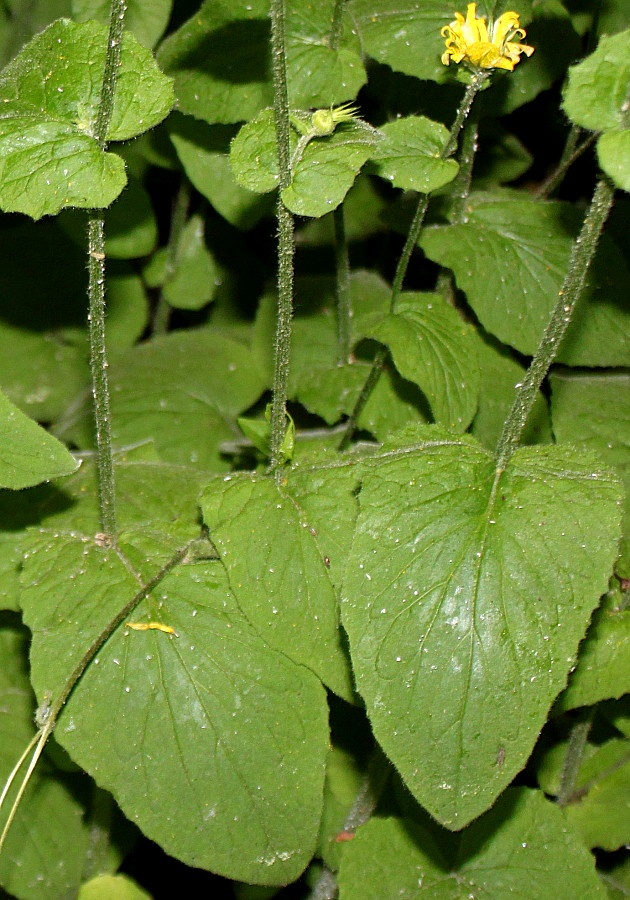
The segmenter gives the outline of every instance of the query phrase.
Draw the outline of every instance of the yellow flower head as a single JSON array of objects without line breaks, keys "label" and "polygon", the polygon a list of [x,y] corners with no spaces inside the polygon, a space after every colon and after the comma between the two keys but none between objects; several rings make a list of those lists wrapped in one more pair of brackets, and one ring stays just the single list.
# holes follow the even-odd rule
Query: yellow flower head
[{"label": "yellow flower head", "polygon": [[511,71],[519,61],[522,53],[529,57],[534,52],[534,48],[525,44],[514,42],[514,38],[518,39],[526,37],[526,31],[520,27],[519,14],[510,11],[503,14],[487,28],[485,18],[476,18],[476,3],[468,3],[466,19],[459,13],[454,13],[457,19],[441,29],[441,35],[445,38],[446,49],[441,58],[443,64],[448,65],[451,60],[457,64],[463,60],[476,69],[502,68]]}]

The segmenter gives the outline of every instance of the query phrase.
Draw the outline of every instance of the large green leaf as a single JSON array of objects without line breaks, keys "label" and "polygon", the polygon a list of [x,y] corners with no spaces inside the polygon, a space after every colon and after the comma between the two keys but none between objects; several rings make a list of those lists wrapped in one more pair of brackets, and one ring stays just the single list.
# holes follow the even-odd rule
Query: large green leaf
[{"label": "large green leaf", "polygon": [[72,472],[78,467],[78,462],[69,452],[64,445],[21,411],[0,391],[0,488],[22,489]]},{"label": "large green leaf", "polygon": [[202,497],[203,515],[228,576],[230,586],[245,617],[269,645],[285,653],[294,661],[310,668],[337,693],[347,698],[352,696],[352,684],[347,657],[342,647],[336,597],[325,563],[324,554],[318,545],[316,530],[290,495],[267,477],[244,475],[224,478],[210,483]]},{"label": "large green leaf", "polygon": [[436,422],[463,431],[468,427],[476,411],[479,388],[479,370],[472,328],[438,294],[404,293],[399,299],[395,312],[383,316],[375,315],[370,326],[365,319],[361,323],[366,336],[372,337],[388,347],[398,371],[402,376],[418,385],[427,397]]},{"label": "large green leaf", "polygon": [[[237,606],[220,563],[212,561],[180,566],[128,618],[134,624],[158,623],[175,631],[135,630],[123,623],[96,656],[72,694],[59,721],[55,735],[72,757],[114,795],[126,815],[169,853],[189,864],[249,882],[275,884],[295,880],[313,853],[321,810],[325,755],[328,741],[324,690],[313,675],[267,645],[248,624]],[[133,569],[144,578],[153,576],[156,564],[145,562],[142,535],[121,535],[114,551],[85,535],[57,530],[34,538],[22,575],[24,616],[33,633],[31,659],[33,684],[40,698],[46,689],[56,695],[91,642],[139,588]]]},{"label": "large green leaf", "polygon": [[[67,205],[86,208],[108,206],[120,193],[126,182],[124,163],[117,155],[103,151],[93,137],[99,103],[108,29],[94,22],[80,25],[61,18],[31,41],[0,75],[0,93],[4,100],[0,117],[0,204],[4,210],[24,212],[34,218],[56,213]],[[171,109],[173,102],[171,82],[158,69],[151,53],[128,34],[124,38],[113,113],[107,136],[110,141],[128,140],[160,122]]]},{"label": "large green leaf", "polygon": [[[266,386],[265,374],[251,363],[251,352],[246,345],[209,329],[174,332],[152,340],[121,355],[112,365],[110,379],[113,437],[118,448],[153,439],[162,459],[168,462],[197,465],[210,471],[222,470],[226,465],[220,456],[220,443],[239,435],[235,417],[256,401]],[[91,440],[89,410],[85,410],[79,431],[71,432],[81,443]]]},{"label": "large green leaf", "polygon": [[[566,272],[572,240],[578,225],[574,210],[565,203],[528,200],[501,193],[490,194],[480,193],[471,196],[466,206],[466,223],[433,227],[425,231],[419,243],[429,258],[453,270],[457,282],[486,330],[524,354],[533,355],[538,346]],[[626,365],[630,362],[630,314],[626,300],[626,286],[630,277],[625,261],[612,243],[603,240],[587,281],[587,286],[559,351],[558,361],[571,365],[603,366]]]},{"label": "large green leaf", "polygon": [[620,131],[608,131],[598,139],[597,152],[600,165],[618,187],[630,193],[630,128]]},{"label": "large green leaf", "polygon": [[[74,778],[55,773],[44,756],[35,772],[18,810],[0,860],[0,885],[20,900],[58,900],[70,896],[76,896],[90,845],[89,829],[83,818],[86,806],[81,801],[81,782]],[[27,636],[24,630],[10,626],[8,617],[3,616],[0,629],[0,777],[2,786],[34,734],[34,700],[27,673]],[[16,792],[15,785],[5,800],[1,821],[3,826]]]},{"label": "large green leaf", "polygon": [[549,447],[521,448],[503,471],[496,471],[492,457],[468,436],[457,438],[436,428],[418,429],[417,446],[394,445],[364,477],[359,498],[361,507],[342,591],[342,621],[348,633],[358,690],[363,695],[376,737],[419,802],[448,827],[461,828],[487,808],[525,764],[555,696],[562,689],[593,610],[606,587],[614,560],[619,533],[620,483],[590,455]]},{"label": "large green leaf", "polygon": [[386,897],[395,897],[401,900],[466,900],[471,897],[486,900],[505,900],[510,897],[528,900],[533,897],[558,900],[605,900],[606,894],[597,877],[593,859],[566,824],[562,812],[539,793],[520,788],[511,790],[498,802],[495,808],[469,827],[464,835],[454,860],[446,859],[429,832],[411,821],[395,819],[374,819],[362,828],[344,852],[339,875],[340,900],[381,900]]}]

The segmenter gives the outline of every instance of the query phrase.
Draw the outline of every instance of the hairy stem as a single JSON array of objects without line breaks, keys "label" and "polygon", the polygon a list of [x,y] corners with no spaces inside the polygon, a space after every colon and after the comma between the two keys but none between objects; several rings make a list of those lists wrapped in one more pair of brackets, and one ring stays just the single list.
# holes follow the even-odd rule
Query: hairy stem
[{"label": "hairy stem", "polygon": [[[420,194],[412,222],[398,262],[392,285],[390,305],[390,312],[394,314],[413,251],[416,246],[428,208],[429,194]],[[339,446],[340,451],[348,448],[360,417],[383,370],[387,354],[386,350],[379,350],[376,355],[369,374],[354,407],[347,420],[344,436]],[[474,77],[471,83],[467,88],[446,141],[439,158],[444,160],[450,157],[456,149],[460,132],[470,113],[474,99],[489,76],[487,72],[481,70]]]},{"label": "hairy stem", "polygon": [[597,184],[579,235],[574,242],[566,275],[539,347],[516,394],[515,400],[498,443],[495,457],[498,472],[502,472],[518,445],[524,428],[542,382],[554,360],[572,317],[577,302],[582,292],[587,273],[597,248],[603,227],[613,203],[614,188],[607,178],[602,177]]},{"label": "hairy stem", "polygon": [[343,203],[334,210],[333,215],[335,242],[336,276],[336,303],[337,325],[337,360],[340,365],[348,364],[351,346],[351,325],[352,311],[350,289],[350,271],[347,241],[345,231]]},{"label": "hairy stem", "polygon": [[[113,537],[116,531],[115,486],[112,447],[105,333],[105,259],[104,220],[102,212],[92,211],[88,218],[88,324],[91,374],[96,437],[99,508],[101,530],[107,535]],[[107,144],[107,133],[113,112],[126,6],[125,0],[112,0],[104,72],[99,104],[94,131],[94,137],[104,151]]]},{"label": "hairy stem", "polygon": [[346,0],[335,0],[332,17],[332,21],[328,41],[329,48],[336,51],[339,47],[342,33],[342,26],[343,8]]},{"label": "hairy stem", "polygon": [[270,468],[276,479],[280,478],[282,458],[282,447],[286,425],[286,407],[292,325],[294,245],[294,222],[292,214],[285,207],[281,197],[281,191],[290,184],[291,178],[289,136],[290,132],[284,27],[284,0],[271,0],[271,31],[274,97],[274,109],[279,168],[279,191],[277,203],[278,238],[278,306],[274,346],[274,370],[271,409],[270,434],[271,455]]}]

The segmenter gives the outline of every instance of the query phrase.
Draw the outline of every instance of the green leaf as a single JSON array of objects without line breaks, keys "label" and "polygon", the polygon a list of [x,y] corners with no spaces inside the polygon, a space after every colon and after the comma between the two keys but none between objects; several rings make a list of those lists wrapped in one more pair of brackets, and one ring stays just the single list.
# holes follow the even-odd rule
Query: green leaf
[{"label": "green leaf", "polygon": [[[79,25],[61,18],[32,40],[0,74],[0,93],[4,99],[0,121],[0,204],[4,210],[22,212],[34,218],[55,214],[64,207],[75,206],[86,208],[108,206],[120,193],[126,182],[123,160],[116,155],[102,151],[93,136],[99,101],[108,30],[97,23]],[[151,54],[128,34],[124,38],[113,113],[107,137],[111,141],[128,140],[160,122],[168,114],[173,102],[171,81],[159,72]]]},{"label": "green leaf", "polygon": [[235,227],[245,230],[251,229],[262,216],[272,214],[273,200],[256,196],[236,182],[230,165],[229,154],[230,144],[237,130],[232,126],[216,125],[212,126],[190,117],[174,114],[168,120],[170,137],[184,170],[195,188],[209,200],[215,210]]},{"label": "green leaf", "polygon": [[593,860],[566,825],[561,811],[537,792],[519,788],[508,791],[492,810],[468,828],[464,834],[454,861],[445,859],[429,833],[423,828],[408,820],[392,819],[373,819],[361,828],[344,853],[339,874],[340,900],[378,900],[394,896],[403,900],[460,900],[471,897],[503,900],[508,896],[550,898],[557,900],[605,900],[606,894],[597,877]]},{"label": "green leaf", "polygon": [[164,282],[164,296],[170,305],[178,309],[198,310],[211,301],[220,279],[215,260],[206,245],[204,220],[201,215],[195,214],[188,220],[182,232],[178,246],[176,263],[173,275]]},{"label": "green leaf", "polygon": [[342,592],[342,620],[349,636],[354,672],[377,738],[418,801],[446,826],[461,828],[486,809],[525,764],[555,696],[561,691],[591,614],[607,584],[617,550],[620,485],[591,455],[558,448],[536,447],[517,450],[504,472],[496,472],[492,458],[470,437],[457,438],[437,428],[419,429],[416,447],[395,444],[363,479],[359,500],[361,508]]},{"label": "green leaf", "polygon": [[609,130],[599,138],[597,145],[597,154],[600,165],[618,187],[630,192],[630,128],[620,131]]},{"label": "green leaf", "polygon": [[[44,756],[34,772],[8,836],[0,862],[0,885],[13,896],[26,900],[48,900],[59,897],[76,896],[90,846],[89,828],[83,820],[85,805],[81,801],[81,780],[56,773]],[[2,709],[0,716],[0,777],[2,785],[35,733],[33,697],[27,674],[27,636],[24,629],[18,629],[8,624],[8,617],[2,616],[0,631],[0,690]],[[16,793],[15,785],[5,800],[1,822],[2,826]],[[18,783],[25,772],[23,768]]]},{"label": "green leaf", "polygon": [[0,487],[18,489],[32,486],[75,471],[79,464],[62,443],[22,412],[0,391]]},{"label": "green leaf", "polygon": [[210,483],[202,498],[203,515],[228,576],[229,583],[240,608],[250,623],[269,645],[283,652],[295,662],[308,667],[339,695],[349,699],[353,694],[348,661],[342,646],[336,597],[314,529],[291,496],[266,477],[244,475],[224,478]]},{"label": "green leaf", "polygon": [[[158,58],[165,71],[174,75],[179,110],[211,123],[227,124],[251,120],[263,107],[271,106],[273,99],[270,57],[269,0],[205,0],[195,14],[160,46]],[[346,12],[343,18],[341,39],[338,49],[332,50],[329,44],[334,0],[322,0],[316,4],[292,4],[287,10],[285,27],[290,105],[304,108],[335,105],[353,98],[366,80],[359,43]]]},{"label": "green leaf", "polygon": [[[144,47],[153,48],[166,29],[172,10],[173,0],[153,0],[149,3],[144,0],[127,0],[127,7],[125,15],[125,27],[132,32],[139,43]],[[110,0],[72,0],[72,16],[75,21],[80,22],[96,21],[108,26],[111,6]]]},{"label": "green leaf", "polygon": [[384,316],[374,316],[371,328],[364,319],[361,325],[366,335],[374,338],[389,348],[398,371],[403,377],[419,386],[427,397],[436,422],[463,431],[468,427],[476,411],[479,388],[479,372],[472,327],[463,321],[460,315],[437,294],[405,293],[400,296],[395,312]]},{"label": "green leaf", "polygon": [[280,193],[285,204],[295,214],[316,217],[322,216],[336,208],[343,200],[363,165],[370,156],[378,141],[378,133],[362,122],[343,122],[331,136],[311,140],[307,146],[301,159],[294,165],[292,183]]},{"label": "green leaf", "polygon": [[623,373],[584,374],[580,373],[553,373],[550,378],[552,389],[552,417],[554,433],[557,441],[597,452],[609,464],[615,466],[622,478],[625,488],[624,525],[620,556],[616,569],[621,576],[630,577],[630,376]]},{"label": "green leaf", "polygon": [[394,187],[428,193],[442,187],[454,178],[458,170],[458,164],[453,160],[441,160],[440,154],[448,139],[448,131],[443,125],[421,116],[409,116],[385,124],[379,129],[386,138],[379,142],[376,151],[372,156],[373,166],[378,175],[391,182]]},{"label": "green leaf", "polygon": [[115,875],[99,875],[82,885],[79,891],[78,900],[151,900],[151,895],[142,889],[131,879],[127,875],[119,874]]},{"label": "green leaf", "polygon": [[[107,641],[76,686],[58,722],[55,735],[76,762],[114,794],[123,811],[149,837],[190,866],[206,868],[232,878],[262,884],[280,884],[296,879],[314,851],[321,810],[325,755],[328,741],[324,692],[314,675],[269,647],[246,622],[231,593],[220,563],[211,561],[179,566],[129,618],[134,623],[158,622],[174,629],[174,634],[155,630],[138,631],[122,624]],[[154,566],[143,559],[145,551],[132,533],[120,536],[116,550],[104,548],[85,535],[55,531],[34,541],[23,573],[23,612],[33,633],[31,657],[33,683],[39,696],[46,690],[57,693],[90,643],[139,588],[128,561],[145,579],[154,575]]]},{"label": "green leaf", "polygon": [[[630,739],[613,739],[599,745],[587,742],[576,779],[574,797],[565,808],[566,819],[582,837],[587,847],[597,847],[613,852],[630,841]],[[565,741],[552,747],[540,760],[537,770],[539,783],[546,793],[557,795],[565,759],[568,751],[568,743]]]},{"label": "green leaf", "polygon": [[289,99],[291,105],[302,108],[317,107],[330,107],[354,98],[367,79],[365,69],[361,58],[362,48],[351,18],[346,9],[342,11],[342,21],[341,34],[338,48],[332,49],[330,45],[330,32],[336,0],[319,0],[317,4],[300,2],[287,5],[285,30],[286,38]]},{"label": "green leaf", "polygon": [[627,127],[627,98],[630,87],[630,73],[627,62],[630,51],[630,28],[620,33],[609,37],[602,37],[597,49],[583,61],[570,69],[567,83],[564,92],[563,106],[566,113],[571,120],[582,127],[596,131],[618,130]]},{"label": "green leaf", "polygon": [[[575,211],[564,203],[517,199],[513,195],[498,193],[492,194],[472,194],[467,205],[465,223],[427,228],[419,243],[429,258],[453,270],[458,286],[463,290],[484,328],[503,342],[530,356],[536,351],[564,278],[574,234],[578,227]],[[611,242],[603,239],[575,313],[556,359],[569,365],[607,366],[627,365],[630,358],[630,313],[625,298],[630,273],[622,256]]]}]

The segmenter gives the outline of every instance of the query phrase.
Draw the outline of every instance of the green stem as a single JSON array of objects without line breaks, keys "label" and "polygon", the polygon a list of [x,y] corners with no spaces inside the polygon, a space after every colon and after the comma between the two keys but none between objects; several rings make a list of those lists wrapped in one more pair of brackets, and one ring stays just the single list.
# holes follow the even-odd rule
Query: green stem
[{"label": "green stem", "polygon": [[126,0],[111,0],[110,17],[104,72],[99,104],[94,131],[94,137],[105,150],[107,139],[107,133],[113,112],[118,72],[120,65],[121,49],[126,9]]},{"label": "green stem", "polygon": [[271,0],[271,34],[274,95],[274,107],[279,169],[279,190],[277,204],[278,238],[278,307],[274,345],[274,370],[271,407],[270,438],[271,451],[270,468],[276,479],[280,478],[282,458],[282,447],[286,425],[286,408],[291,340],[293,301],[294,229],[293,215],[286,208],[281,198],[281,191],[291,183],[289,136],[290,132],[284,28],[284,0]]},{"label": "green stem", "polygon": [[346,365],[349,360],[351,345],[351,327],[352,311],[350,287],[350,271],[347,240],[346,240],[343,203],[333,211],[335,242],[336,274],[336,302],[337,324],[337,357],[339,365]]},{"label": "green stem", "polygon": [[593,710],[589,709],[586,714],[577,720],[572,727],[567,750],[562,769],[559,793],[557,797],[557,804],[562,807],[567,806],[571,801],[574,793],[587,739],[592,724]]},{"label": "green stem", "polygon": [[[92,211],[88,219],[88,325],[97,455],[97,475],[101,531],[112,538],[116,531],[114,466],[113,461],[105,331],[105,257],[104,220],[102,212]],[[104,71],[99,104],[94,131],[94,136],[103,151],[107,148],[106,138],[113,110],[120,56],[126,5],[125,0],[112,0]]]},{"label": "green stem", "polygon": [[101,532],[112,538],[116,533],[115,488],[107,366],[105,323],[105,261],[104,220],[101,213],[92,213],[88,220],[88,327],[93,404],[96,438],[96,461],[100,524]]},{"label": "green stem", "polygon": [[163,334],[167,331],[171,308],[164,294],[164,288],[174,273],[177,265],[181,238],[187,219],[191,195],[191,186],[186,176],[183,175],[173,204],[169,237],[166,252],[164,283],[160,291],[153,321],[153,335]]},{"label": "green stem", "polygon": [[518,445],[524,428],[542,382],[555,358],[560,344],[565,334],[582,291],[588,270],[596,251],[603,227],[613,203],[614,186],[603,176],[597,184],[580,232],[573,245],[566,275],[559,293],[559,298],[552,313],[538,349],[522,382],[518,388],[514,402],[496,449],[496,464],[498,472],[502,472]]},{"label": "green stem", "polygon": [[[429,203],[429,194],[420,194],[414,216],[402,251],[398,262],[391,289],[390,312],[394,314],[412,254],[418,241]],[[349,445],[361,414],[379,380],[388,353],[384,349],[377,351],[370,372],[352,411],[347,420],[344,436],[339,446],[339,450],[345,450]],[[461,103],[450,131],[449,136],[439,156],[442,161],[449,158],[456,149],[460,132],[469,114],[475,97],[489,76],[486,71],[478,71],[468,86]]]},{"label": "green stem", "polygon": [[534,195],[536,199],[545,199],[552,195],[563,179],[567,171],[584,152],[592,145],[599,135],[595,133],[590,134],[578,147],[578,140],[582,130],[575,123],[571,128],[560,160],[557,167],[539,187]]},{"label": "green stem", "polygon": [[335,4],[333,10],[331,28],[328,39],[328,44],[331,50],[336,50],[339,48],[342,32],[343,10],[345,0],[335,0]]}]

